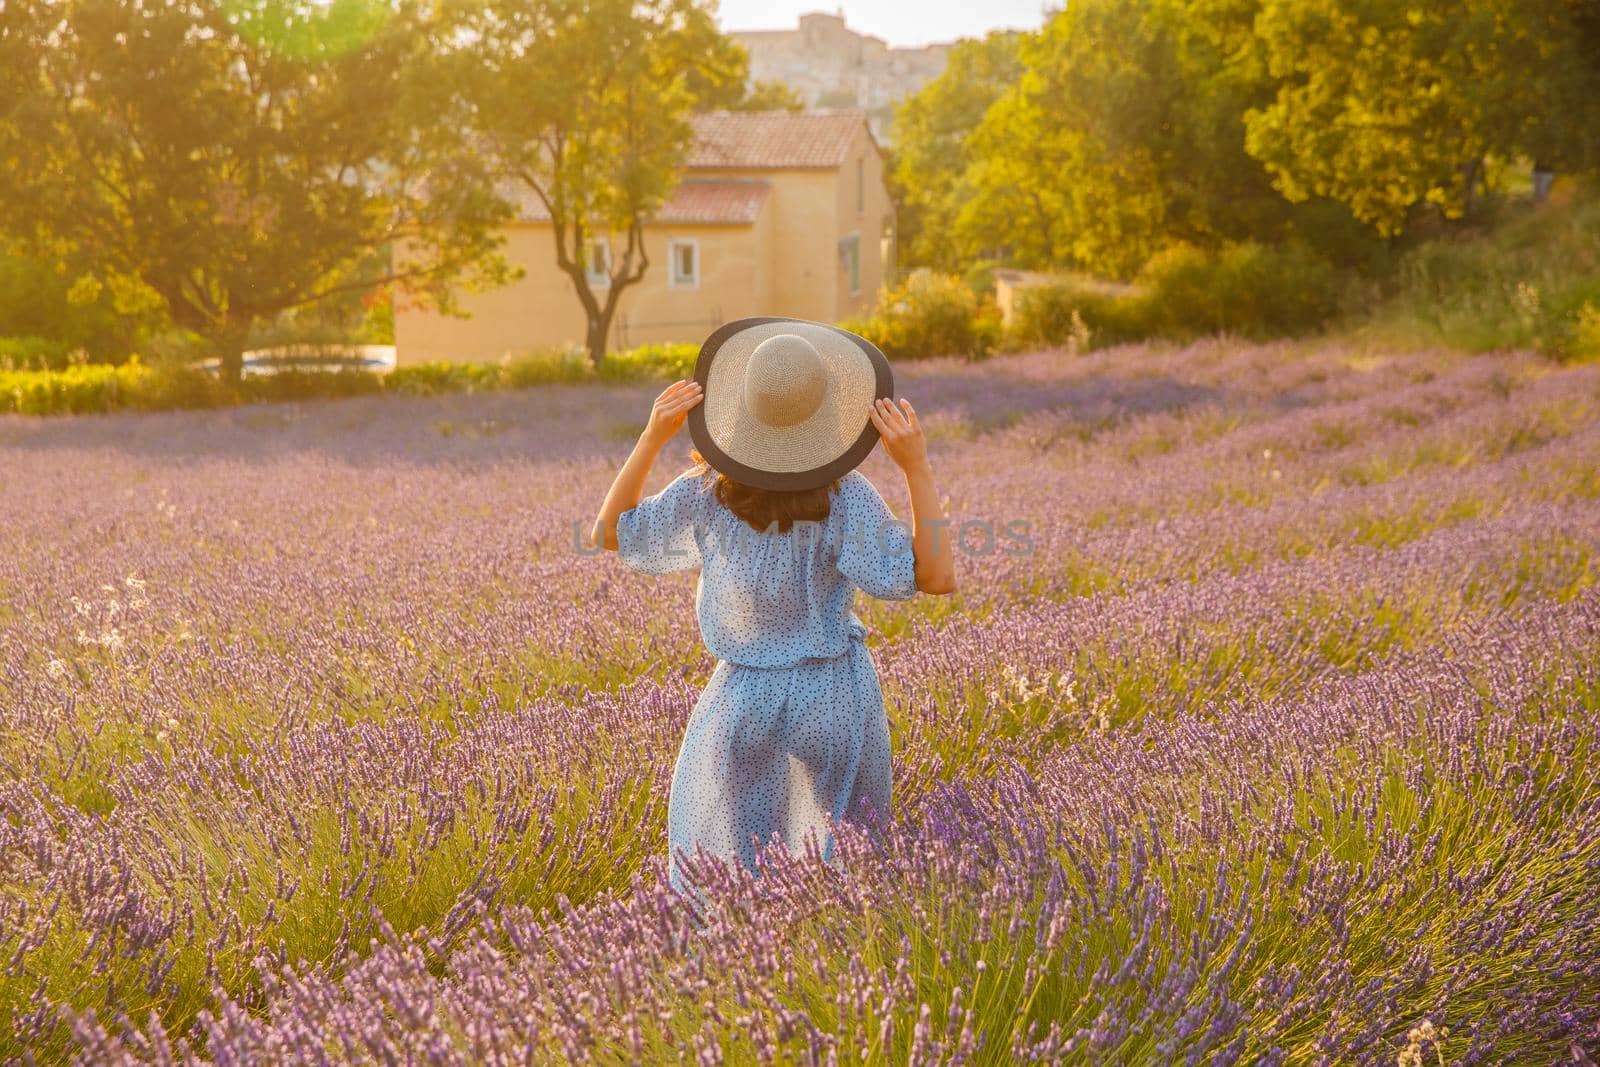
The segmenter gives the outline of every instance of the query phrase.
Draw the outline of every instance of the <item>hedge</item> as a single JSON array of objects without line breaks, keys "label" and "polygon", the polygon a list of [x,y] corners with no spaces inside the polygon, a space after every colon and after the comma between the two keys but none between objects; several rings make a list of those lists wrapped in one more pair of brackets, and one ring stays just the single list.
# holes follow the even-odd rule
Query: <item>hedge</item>
[{"label": "hedge", "polygon": [[277,374],[245,377],[237,386],[226,385],[214,375],[194,366],[146,365],[136,356],[121,365],[86,363],[55,370],[0,370],[0,412],[40,415],[100,413],[122,410],[159,410],[219,407],[261,401],[309,400],[385,393],[413,395],[512,390],[541,385],[594,381],[621,382],[669,380],[690,375],[700,346],[691,344],[657,344],[609,355],[596,370],[583,354],[569,350],[542,351],[496,363],[427,362],[398,367],[384,376],[364,371],[284,371]]}]

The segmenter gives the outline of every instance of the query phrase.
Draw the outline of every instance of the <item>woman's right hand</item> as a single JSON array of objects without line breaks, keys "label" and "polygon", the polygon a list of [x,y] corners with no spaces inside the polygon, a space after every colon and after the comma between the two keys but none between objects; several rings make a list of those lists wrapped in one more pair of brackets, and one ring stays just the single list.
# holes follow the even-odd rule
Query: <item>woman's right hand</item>
[{"label": "woman's right hand", "polygon": [[702,388],[699,383],[689,379],[683,379],[670,384],[655,400],[642,438],[658,449],[666,444],[682,427],[690,410],[702,401]]}]

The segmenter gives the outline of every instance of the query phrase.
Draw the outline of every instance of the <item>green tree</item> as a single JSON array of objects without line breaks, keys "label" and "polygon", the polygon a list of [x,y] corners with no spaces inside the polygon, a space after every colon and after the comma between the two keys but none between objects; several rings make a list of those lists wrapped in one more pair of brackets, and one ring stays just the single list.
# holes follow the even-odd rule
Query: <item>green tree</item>
[{"label": "green tree", "polygon": [[730,105],[733,110],[752,111],[784,110],[793,112],[804,110],[805,102],[797,92],[785,83],[767,80],[753,83],[749,85],[743,97]]},{"label": "green tree", "polygon": [[117,311],[112,295],[94,277],[80,275],[70,264],[26,255],[0,238],[0,361],[19,352],[31,352],[32,362],[60,368],[79,352],[92,361],[120,362],[136,351],[144,336],[141,327],[149,325]]},{"label": "green tree", "polygon": [[1012,265],[1043,268],[1068,262],[1072,240],[1070,217],[1072,189],[1064,170],[1077,162],[1078,137],[1058,125],[1030,96],[1037,79],[1032,71],[988,109],[981,123],[966,140],[971,161],[951,191],[944,218],[921,223],[926,231],[937,225],[948,250],[960,264],[974,258],[994,258]]},{"label": "green tree", "polygon": [[1267,91],[1264,68],[1250,39],[1255,0],[1075,0],[1021,45],[1025,74],[989,111],[968,142],[979,162],[956,229],[1000,233],[1020,261],[1075,266],[1113,275],[1129,276],[1156,251],[1177,240],[1211,247],[1230,240],[1285,237],[1292,229],[1292,216],[1262,165],[1244,152],[1243,111]]},{"label": "green tree", "polygon": [[1356,216],[1386,234],[1400,233],[1417,205],[1430,204],[1451,219],[1468,212],[1486,156],[1528,154],[1574,166],[1594,166],[1594,130],[1600,119],[1600,83],[1593,47],[1593,0],[1456,0],[1450,3],[1401,5],[1382,0],[1263,0],[1255,25],[1277,91],[1269,102],[1246,113],[1248,150],[1267,165],[1283,195],[1294,201],[1321,194],[1349,205]]},{"label": "green tree", "polygon": [[339,0],[320,6],[277,0],[8,0],[0,40],[0,161],[8,188],[0,203],[0,227],[47,258],[72,260],[129,314],[152,308],[207,340],[234,381],[253,329],[283,314],[384,285],[399,285],[411,300],[450,308],[452,286],[464,280],[497,281],[507,273],[495,250],[505,206],[426,97],[434,78],[415,12],[403,1]]},{"label": "green tree", "polygon": [[824,109],[836,109],[851,110],[859,108],[860,104],[857,90],[850,88],[837,87],[823,92],[817,99],[817,107]]},{"label": "green tree", "polygon": [[[742,48],[718,31],[706,0],[462,0],[445,15],[457,48],[451,57],[461,121],[476,132],[505,182],[536,203],[552,222],[557,267],[570,279],[587,318],[586,348],[595,363],[602,359],[621,293],[643,277],[649,265],[642,227],[673,191],[691,138],[690,115],[700,105],[738,99],[743,94],[747,58]],[[597,254],[597,246],[611,250],[611,237],[619,238],[622,251]]]},{"label": "green tree", "polygon": [[967,247],[957,236],[954,223],[966,198],[963,182],[975,160],[969,140],[991,106],[1019,79],[1023,70],[1018,53],[1021,34],[995,31],[982,39],[959,41],[951,50],[945,71],[899,105],[894,114],[894,160],[891,177],[898,208],[898,229],[907,264],[951,271],[984,249]]},{"label": "green tree", "polygon": [[1073,0],[1038,32],[1008,42],[992,38],[955,51],[948,72],[901,109],[895,174],[904,214],[902,229],[916,259],[951,270],[972,257],[992,257],[1023,266],[1081,268],[1113,276],[1131,277],[1153,254],[1177,242],[1212,249],[1238,241],[1308,241],[1347,261],[1369,251],[1370,239],[1342,206],[1318,197],[1305,205],[1290,204],[1274,187],[1271,173],[1245,151],[1244,113],[1270,100],[1273,89],[1253,24],[1260,0]]}]

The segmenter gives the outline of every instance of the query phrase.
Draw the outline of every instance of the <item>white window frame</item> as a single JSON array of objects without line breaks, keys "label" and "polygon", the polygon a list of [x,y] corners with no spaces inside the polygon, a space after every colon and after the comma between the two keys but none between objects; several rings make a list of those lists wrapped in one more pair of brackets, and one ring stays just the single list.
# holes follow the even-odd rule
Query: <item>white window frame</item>
[{"label": "white window frame", "polygon": [[[860,231],[853,231],[840,240],[839,247],[841,266],[845,273],[850,295],[857,295],[861,292]],[[852,278],[852,265],[849,250],[854,249],[854,269]]]},{"label": "white window frame", "polygon": [[[586,279],[592,289],[605,289],[610,287],[612,263],[610,243],[608,237],[601,236],[589,238],[583,254]],[[596,249],[603,249],[603,269],[597,270],[592,253]]]},{"label": "white window frame", "polygon": [[[669,288],[679,290],[695,290],[700,287],[701,271],[701,253],[699,240],[695,238],[672,238],[668,242]],[[678,255],[680,249],[686,247],[692,250],[693,261],[693,270],[687,277],[680,275]]]}]

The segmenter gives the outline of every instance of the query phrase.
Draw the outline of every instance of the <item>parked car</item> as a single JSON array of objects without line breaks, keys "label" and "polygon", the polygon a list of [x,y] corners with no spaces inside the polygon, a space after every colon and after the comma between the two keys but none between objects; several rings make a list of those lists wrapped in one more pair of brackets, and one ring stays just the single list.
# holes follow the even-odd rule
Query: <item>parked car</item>
[{"label": "parked car", "polygon": [[[271,375],[286,371],[331,372],[350,370],[384,374],[394,369],[396,360],[394,345],[290,345],[250,351],[244,354],[242,373],[246,376]],[[220,372],[220,360],[215,358],[201,362],[200,366],[212,373]]]}]

